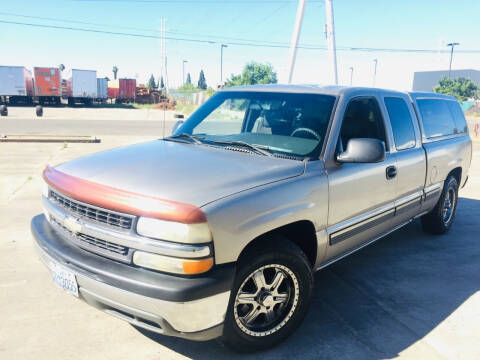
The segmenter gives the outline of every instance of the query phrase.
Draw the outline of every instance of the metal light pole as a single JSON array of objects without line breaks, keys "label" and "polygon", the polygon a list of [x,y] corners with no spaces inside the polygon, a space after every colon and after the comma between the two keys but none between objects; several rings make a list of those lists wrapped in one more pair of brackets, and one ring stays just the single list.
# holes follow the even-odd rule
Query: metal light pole
[{"label": "metal light pole", "polygon": [[289,56],[288,75],[288,83],[291,83],[294,69],[297,49],[298,42],[301,30],[305,5],[306,0],[299,0],[296,17],[293,34],[291,40]]},{"label": "metal light pole", "polygon": [[450,80],[451,78],[451,71],[453,55],[454,47],[461,44],[454,42],[452,43],[448,43],[447,46],[451,47],[450,61],[449,65],[449,69],[448,76]]},{"label": "metal light pole", "polygon": [[338,84],[337,66],[336,53],[335,32],[334,29],[334,19],[333,4],[333,0],[325,0],[326,19],[326,23],[325,32],[327,38],[328,48],[329,55],[332,68],[334,85]]},{"label": "metal light pole", "polygon": [[184,59],[182,63],[182,84],[185,85],[185,63],[189,61]]},{"label": "metal light pole", "polygon": [[378,59],[374,59],[373,61],[375,65],[374,66],[373,84],[373,87],[375,87],[376,79],[376,75],[377,69]]},{"label": "metal light pole", "polygon": [[350,72],[350,86],[352,86],[353,80],[353,76],[354,68],[352,67],[349,68]]},{"label": "metal light pole", "polygon": [[220,66],[220,85],[223,85],[223,48],[227,48],[228,46],[224,44],[221,44],[221,49]]}]

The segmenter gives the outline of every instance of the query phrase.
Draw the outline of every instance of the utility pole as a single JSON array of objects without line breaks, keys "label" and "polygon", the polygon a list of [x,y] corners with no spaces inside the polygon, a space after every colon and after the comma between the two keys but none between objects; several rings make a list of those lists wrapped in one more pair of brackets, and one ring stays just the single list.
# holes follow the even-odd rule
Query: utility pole
[{"label": "utility pole", "polygon": [[224,44],[221,44],[221,48],[220,65],[220,85],[223,86],[223,48],[227,48],[228,46]]},{"label": "utility pole", "polygon": [[452,63],[454,48],[455,46],[460,45],[458,42],[454,42],[452,43],[448,43],[447,46],[451,47],[451,51],[450,58],[449,68],[448,75],[449,79],[451,79],[451,71]]},{"label": "utility pole", "polygon": [[298,5],[294,29],[291,40],[290,50],[289,54],[288,77],[288,83],[290,84],[292,80],[293,72],[295,64],[297,48],[301,30],[305,5],[306,0],[299,0]]},{"label": "utility pole", "polygon": [[185,63],[189,61],[184,59],[182,63],[182,84],[185,85]]},{"label": "utility pole", "polygon": [[334,27],[334,19],[333,4],[333,0],[325,0],[326,18],[325,34],[326,34],[329,55],[332,68],[332,76],[334,84],[337,85],[338,83],[337,67],[336,52],[335,34]]},{"label": "utility pole", "polygon": [[168,84],[167,65],[166,44],[166,20],[165,18],[161,18],[161,26],[160,30],[161,34],[161,41],[160,39],[161,47],[161,77],[163,77],[164,83],[164,89],[165,93],[168,93]]},{"label": "utility pole", "polygon": [[373,87],[375,87],[376,79],[376,75],[377,69],[378,59],[374,59],[373,61],[374,63],[374,67],[373,82]]},{"label": "utility pole", "polygon": [[353,80],[353,76],[354,68],[352,67],[349,68],[350,72],[350,86],[352,86]]}]

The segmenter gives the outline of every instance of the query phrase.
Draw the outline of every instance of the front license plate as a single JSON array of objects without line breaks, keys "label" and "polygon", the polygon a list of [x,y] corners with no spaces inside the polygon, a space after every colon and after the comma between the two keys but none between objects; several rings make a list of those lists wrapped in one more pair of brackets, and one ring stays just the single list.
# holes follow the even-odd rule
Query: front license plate
[{"label": "front license plate", "polygon": [[50,264],[50,268],[52,275],[54,283],[61,288],[77,297],[78,297],[78,287],[76,279],[74,274],[68,270],[61,266],[55,263],[51,262]]}]

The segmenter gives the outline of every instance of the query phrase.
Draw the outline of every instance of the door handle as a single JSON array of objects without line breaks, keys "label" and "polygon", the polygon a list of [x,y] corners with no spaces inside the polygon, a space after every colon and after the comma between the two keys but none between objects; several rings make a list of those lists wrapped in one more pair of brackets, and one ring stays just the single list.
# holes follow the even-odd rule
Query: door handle
[{"label": "door handle", "polygon": [[395,166],[388,166],[386,169],[386,176],[387,180],[395,178],[397,174],[397,170]]}]

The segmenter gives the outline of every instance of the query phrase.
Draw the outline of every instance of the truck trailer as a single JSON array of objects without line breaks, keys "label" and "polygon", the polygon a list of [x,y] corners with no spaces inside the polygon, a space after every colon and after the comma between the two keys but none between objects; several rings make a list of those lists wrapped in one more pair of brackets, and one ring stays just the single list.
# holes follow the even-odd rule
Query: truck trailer
[{"label": "truck trailer", "polygon": [[62,94],[61,79],[61,73],[58,68],[48,67],[34,67],[34,77],[35,81],[34,92],[36,100],[41,105],[47,103],[60,104]]},{"label": "truck trailer", "polygon": [[0,66],[0,103],[16,104],[18,103],[31,104],[33,100],[33,81],[31,72],[26,68],[22,66]]},{"label": "truck trailer", "polygon": [[132,79],[122,78],[124,79],[119,79],[119,92],[117,97],[116,100],[117,103],[128,102],[132,102],[135,100],[136,90],[136,79]]},{"label": "truck trailer", "polygon": [[67,81],[67,97],[69,105],[73,105],[76,103],[91,104],[93,100],[97,98],[97,78],[95,70],[89,70],[71,69],[71,75]]},{"label": "truck trailer", "polygon": [[106,101],[108,97],[108,89],[107,85],[108,81],[106,78],[97,78],[97,102],[101,102],[102,103],[106,102]]}]

